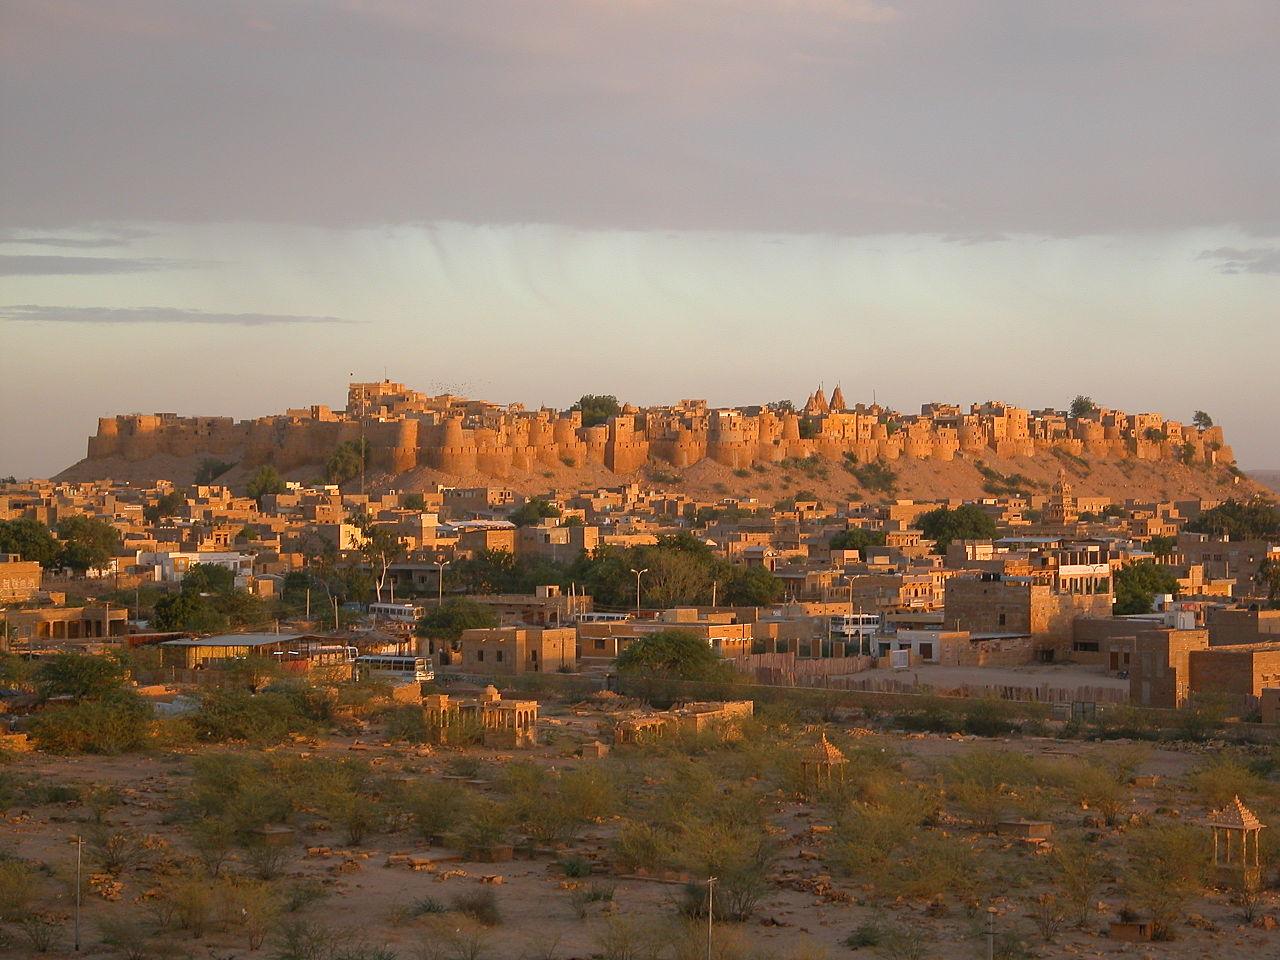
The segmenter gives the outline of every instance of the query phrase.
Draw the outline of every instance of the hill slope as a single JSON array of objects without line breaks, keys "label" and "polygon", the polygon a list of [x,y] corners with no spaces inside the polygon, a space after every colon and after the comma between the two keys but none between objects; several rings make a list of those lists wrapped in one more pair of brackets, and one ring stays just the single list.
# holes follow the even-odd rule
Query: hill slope
[{"label": "hill slope", "polygon": [[[1160,462],[1044,456],[1027,458],[940,461],[902,459],[891,464],[895,482],[892,490],[868,488],[854,475],[854,466],[825,460],[792,462],[736,471],[707,459],[680,471],[665,463],[653,462],[633,474],[616,474],[601,466],[569,467],[559,464],[532,472],[517,471],[501,480],[483,474],[449,475],[423,466],[398,475],[369,474],[365,481],[369,492],[424,490],[438,483],[453,486],[505,486],[527,495],[635,483],[684,492],[703,500],[718,500],[727,496],[755,499],[771,504],[807,491],[826,501],[904,498],[921,500],[991,496],[1016,487],[1029,494],[1046,494],[1061,473],[1065,473],[1079,496],[1107,496],[1115,500],[1223,499],[1269,492],[1257,481],[1236,475],[1225,469]],[[142,484],[164,479],[183,485],[192,483],[203,456],[184,457],[159,456],[135,462],[115,457],[79,461],[54,479],[73,481],[111,479]],[[242,489],[252,471],[237,464],[215,482]],[[310,483],[320,480],[323,470],[319,464],[287,472],[286,478]],[[1019,478],[1011,487],[1007,480],[1015,475]]]}]

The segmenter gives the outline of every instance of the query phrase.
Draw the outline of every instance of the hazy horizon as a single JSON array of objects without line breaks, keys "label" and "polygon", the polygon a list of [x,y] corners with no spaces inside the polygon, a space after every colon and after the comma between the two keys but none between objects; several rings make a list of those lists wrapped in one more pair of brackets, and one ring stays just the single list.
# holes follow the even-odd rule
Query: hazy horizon
[{"label": "hazy horizon", "polygon": [[341,406],[349,373],[508,402],[565,407],[587,391],[647,404],[700,396],[719,406],[793,398],[840,383],[850,404],[877,398],[909,414],[931,400],[1065,407],[1076,393],[1131,412],[1155,411],[1186,422],[1200,408],[1216,418],[1245,469],[1280,469],[1280,194],[1274,183],[1280,164],[1280,5],[1260,0],[1171,5],[1147,1],[1032,6],[1018,0],[558,0],[231,2],[0,0],[0,474],[48,476],[82,457],[99,415],[161,411],[251,418],[317,402]]}]

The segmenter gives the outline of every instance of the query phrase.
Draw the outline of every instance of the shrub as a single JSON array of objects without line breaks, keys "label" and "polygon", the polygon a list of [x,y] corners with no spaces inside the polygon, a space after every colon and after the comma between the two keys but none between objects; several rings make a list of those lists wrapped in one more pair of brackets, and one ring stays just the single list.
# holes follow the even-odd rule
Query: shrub
[{"label": "shrub", "polygon": [[486,926],[495,926],[501,923],[501,918],[496,896],[492,889],[487,887],[461,893],[453,899],[453,909]]},{"label": "shrub", "polygon": [[1078,840],[1067,840],[1059,843],[1053,853],[1056,881],[1062,893],[1068,915],[1081,928],[1087,923],[1097,901],[1097,894],[1106,876],[1106,864],[1101,852],[1097,847]]},{"label": "shrub", "polygon": [[860,925],[842,941],[843,945],[851,949],[858,949],[863,947],[879,945],[883,938],[883,932],[879,926],[873,923],[868,922]]},{"label": "shrub", "polygon": [[40,749],[59,754],[86,753],[112,755],[140,749],[146,744],[150,726],[151,708],[133,692],[119,691],[99,700],[82,700],[71,705],[53,707],[36,715],[31,724],[30,735]]},{"label": "shrub", "polygon": [[0,920],[10,919],[15,920],[25,914],[26,910],[37,894],[38,884],[35,872],[26,862],[14,859],[1,859],[0,864]]},{"label": "shrub", "polygon": [[443,781],[417,783],[408,790],[402,801],[418,832],[423,838],[429,838],[442,832],[453,823],[467,820],[474,795],[470,790],[454,782]]},{"label": "shrub", "polygon": [[61,922],[51,914],[37,913],[29,913],[19,920],[19,926],[35,953],[42,954],[49,952],[59,937],[62,927]]},{"label": "shrub", "polygon": [[1185,824],[1176,824],[1149,828],[1133,836],[1128,847],[1128,862],[1124,886],[1132,902],[1147,912],[1152,921],[1154,936],[1158,939],[1172,939],[1173,926],[1188,901],[1203,888],[1209,867],[1207,839],[1201,830]]},{"label": "shrub", "polygon": [[145,856],[146,848],[141,837],[131,831],[124,829],[113,830],[102,827],[97,827],[87,833],[87,855],[104,872],[116,877],[125,870],[139,864]]},{"label": "shrub", "polygon": [[291,695],[278,692],[249,693],[241,690],[225,689],[209,692],[203,697],[200,709],[193,715],[192,720],[197,737],[204,742],[243,741],[253,743],[275,743],[283,740],[293,733],[311,731],[315,726],[301,712],[295,699]]}]

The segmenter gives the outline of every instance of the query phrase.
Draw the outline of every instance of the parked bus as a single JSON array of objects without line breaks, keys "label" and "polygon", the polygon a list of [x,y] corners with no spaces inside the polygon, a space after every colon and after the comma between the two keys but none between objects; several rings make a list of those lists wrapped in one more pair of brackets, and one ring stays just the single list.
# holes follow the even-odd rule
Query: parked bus
[{"label": "parked bus", "polygon": [[417,622],[423,616],[425,611],[424,607],[411,603],[382,603],[376,602],[370,604],[368,608],[369,614],[377,620],[387,620],[395,622],[412,624]]},{"label": "parked bus", "polygon": [[360,655],[355,661],[357,677],[361,679],[391,679],[421,681],[434,681],[434,672],[429,658],[405,655]]}]

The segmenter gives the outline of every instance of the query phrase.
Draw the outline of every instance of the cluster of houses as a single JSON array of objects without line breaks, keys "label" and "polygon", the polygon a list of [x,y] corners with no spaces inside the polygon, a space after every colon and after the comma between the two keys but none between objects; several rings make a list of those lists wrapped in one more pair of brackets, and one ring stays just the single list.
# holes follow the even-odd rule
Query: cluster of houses
[{"label": "cluster of houses", "polygon": [[[332,486],[295,484],[255,501],[217,485],[33,482],[0,486],[0,520],[30,519],[54,528],[64,518],[83,515],[107,520],[121,536],[115,557],[80,582],[17,555],[0,556],[1,644],[24,653],[145,640],[147,628],[126,598],[143,587],[177,590],[194,564],[225,567],[238,588],[268,600],[278,595],[288,574],[307,570],[320,549],[346,565],[377,565],[363,547],[376,530],[388,532],[396,553],[373,572],[379,585],[355,627],[333,624],[318,598],[311,620],[284,625],[288,636],[309,638],[274,651],[271,633],[237,638],[157,638],[184,652],[169,654],[173,668],[195,669],[213,659],[268,653],[291,660],[347,658],[380,654],[417,655],[439,672],[490,678],[535,673],[608,673],[627,646],[656,631],[680,628],[759,678],[806,682],[882,669],[1013,668],[1052,664],[1081,671],[1081,686],[1096,674],[1127,682],[1134,703],[1176,708],[1197,692],[1225,693],[1261,703],[1265,687],[1280,687],[1280,610],[1264,609],[1255,578],[1266,559],[1280,560],[1280,543],[1228,540],[1185,531],[1186,524],[1216,503],[1203,501],[1145,502],[1076,496],[1064,477],[1048,494],[995,496],[973,504],[993,519],[997,537],[951,542],[941,554],[916,524],[925,512],[957,502],[789,502],[773,507],[736,497],[710,500],[639,484],[554,493],[546,499],[555,515],[518,526],[509,517],[526,499],[507,487],[437,487],[416,493],[351,494]],[[781,583],[780,600],[759,606],[650,607],[639,574],[635,607],[606,610],[578,589],[546,584],[527,594],[473,594],[499,624],[441,640],[413,635],[415,621],[461,587],[444,576],[451,565],[498,550],[522,558],[567,563],[602,546],[640,546],[676,532],[689,532],[729,563],[768,570]],[[1115,571],[1142,560],[1157,560],[1175,572],[1178,596],[1158,596],[1149,613],[1113,616]],[[876,535],[860,550],[831,545],[844,530]]]}]

